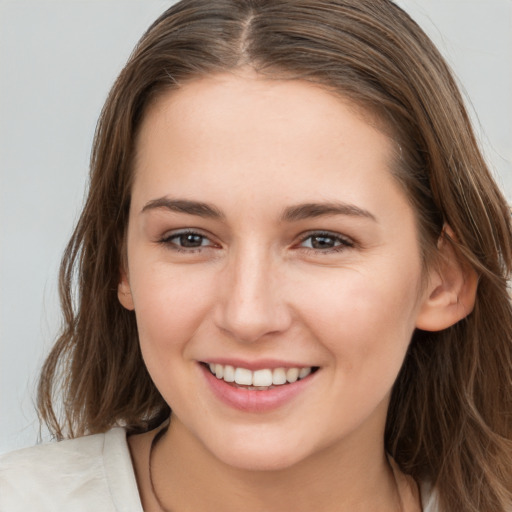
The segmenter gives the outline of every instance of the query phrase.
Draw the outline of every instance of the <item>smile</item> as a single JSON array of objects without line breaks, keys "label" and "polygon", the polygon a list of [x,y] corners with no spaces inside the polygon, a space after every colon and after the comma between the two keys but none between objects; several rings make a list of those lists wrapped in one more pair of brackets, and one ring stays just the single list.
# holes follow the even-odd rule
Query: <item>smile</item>
[{"label": "smile", "polygon": [[317,369],[314,367],[300,367],[265,369],[261,369],[253,371],[246,368],[212,363],[208,365],[210,372],[220,380],[238,387],[243,387],[250,390],[266,390],[271,389],[277,386],[293,383],[306,377]]},{"label": "smile", "polygon": [[[204,376],[206,385],[218,400],[231,408],[250,413],[267,413],[291,403],[296,397],[316,388],[315,382],[319,382],[317,376],[320,372],[320,367],[314,366],[309,367],[300,365],[294,366],[276,365],[274,361],[266,364],[262,361],[245,364],[233,361],[227,362],[202,362],[198,365]],[[257,366],[252,369],[247,368],[252,365]]]}]

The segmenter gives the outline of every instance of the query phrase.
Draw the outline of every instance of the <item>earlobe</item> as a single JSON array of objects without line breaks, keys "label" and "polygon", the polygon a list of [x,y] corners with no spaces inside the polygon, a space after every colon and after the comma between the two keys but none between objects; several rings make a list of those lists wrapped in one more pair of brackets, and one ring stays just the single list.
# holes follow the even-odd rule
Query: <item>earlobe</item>
[{"label": "earlobe", "polygon": [[121,271],[120,280],[118,286],[118,299],[122,306],[128,310],[133,311],[134,307],[133,299],[127,273],[123,270]]},{"label": "earlobe", "polygon": [[470,314],[474,307],[478,282],[478,277],[476,272],[468,263],[461,260],[457,255],[450,240],[454,238],[452,230],[446,226],[438,242],[438,250],[440,254],[440,264],[430,274],[427,288],[416,323],[417,328],[428,331],[439,331],[449,327]]}]

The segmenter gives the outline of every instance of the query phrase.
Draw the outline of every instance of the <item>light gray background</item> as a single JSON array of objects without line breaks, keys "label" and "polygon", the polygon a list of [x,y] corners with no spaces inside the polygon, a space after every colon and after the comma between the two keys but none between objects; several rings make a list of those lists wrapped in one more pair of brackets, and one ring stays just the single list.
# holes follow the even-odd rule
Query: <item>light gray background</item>
[{"label": "light gray background", "polygon": [[[39,425],[33,407],[37,371],[58,329],[57,269],[61,254],[76,219],[83,199],[90,148],[96,121],[111,84],[143,31],[172,2],[158,0],[0,0],[0,452],[36,443]],[[482,146],[508,198],[512,201],[512,0],[399,0],[399,4],[406,8],[440,47],[464,86]]]}]

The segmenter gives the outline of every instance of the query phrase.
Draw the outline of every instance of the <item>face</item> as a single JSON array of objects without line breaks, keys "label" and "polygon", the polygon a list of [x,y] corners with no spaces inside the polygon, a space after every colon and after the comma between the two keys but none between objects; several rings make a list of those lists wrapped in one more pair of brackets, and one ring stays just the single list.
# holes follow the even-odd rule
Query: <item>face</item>
[{"label": "face", "polygon": [[422,309],[422,268],[414,213],[390,170],[394,143],[366,121],[350,104],[316,86],[298,81],[283,81],[227,74],[196,80],[159,99],[148,111],[139,134],[127,240],[127,266],[119,287],[119,297],[124,306],[135,311],[144,361],[157,387],[173,411],[173,419],[220,460],[240,468],[283,468],[329,452],[366,450],[381,446],[389,396]]}]

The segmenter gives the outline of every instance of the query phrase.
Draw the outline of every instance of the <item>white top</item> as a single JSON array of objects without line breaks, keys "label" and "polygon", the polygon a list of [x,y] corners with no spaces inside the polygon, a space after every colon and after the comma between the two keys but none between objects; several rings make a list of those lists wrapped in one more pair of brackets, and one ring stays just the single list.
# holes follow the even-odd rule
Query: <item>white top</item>
[{"label": "white top", "polygon": [[[0,512],[25,512],[29,511],[48,512],[70,511],[75,512],[143,512],[126,437],[126,431],[121,428],[114,428],[106,433],[93,435],[60,442],[41,445],[16,451],[0,457]],[[427,486],[422,486],[422,496],[423,512],[437,512],[437,508],[434,497]]]},{"label": "white top", "polygon": [[0,512],[32,511],[45,512],[71,511],[76,512],[143,512],[125,433],[123,428],[114,428],[106,433],[88,436],[60,442],[41,445],[16,451],[0,457]]}]

